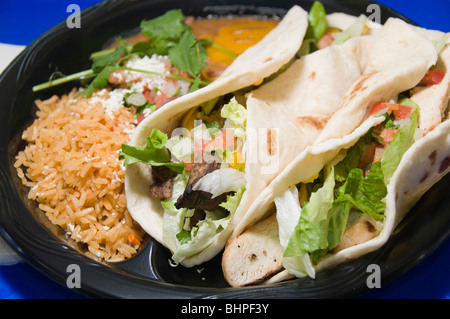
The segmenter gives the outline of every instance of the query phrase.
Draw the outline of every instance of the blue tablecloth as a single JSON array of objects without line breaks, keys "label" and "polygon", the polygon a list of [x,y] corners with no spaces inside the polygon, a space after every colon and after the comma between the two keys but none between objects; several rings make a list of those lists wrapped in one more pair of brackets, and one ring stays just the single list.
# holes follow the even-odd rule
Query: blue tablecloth
[{"label": "blue tablecloth", "polygon": [[[66,12],[68,5],[72,3],[78,4],[82,10],[100,1],[98,0],[0,0],[0,43],[26,45],[56,24],[65,20],[71,14]],[[450,298],[450,237],[430,256],[421,262],[413,269],[395,280],[372,291],[365,297],[372,298],[421,298],[446,299]],[[4,299],[51,298],[85,298],[76,292],[76,288],[71,289],[62,286],[52,281],[42,272],[33,268],[24,262],[8,266],[0,266],[0,298]],[[450,21],[448,17],[450,13],[450,0],[419,1],[399,0],[380,0],[379,2],[388,6],[408,17],[420,25],[427,28],[450,32]]]}]

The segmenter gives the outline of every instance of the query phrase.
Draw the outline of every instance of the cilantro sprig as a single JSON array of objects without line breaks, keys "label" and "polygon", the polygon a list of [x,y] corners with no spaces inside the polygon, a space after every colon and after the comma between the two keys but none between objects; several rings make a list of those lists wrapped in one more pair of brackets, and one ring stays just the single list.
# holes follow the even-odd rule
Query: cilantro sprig
[{"label": "cilantro sprig", "polygon": [[[201,80],[202,68],[207,65],[206,60],[207,56],[205,46],[209,44],[204,41],[197,41],[190,27],[184,22],[185,18],[181,10],[169,10],[163,15],[154,19],[142,21],[140,25],[141,32],[151,39],[133,44],[118,38],[119,47],[91,53],[92,64],[90,69],[66,76],[51,80],[33,87],[34,92],[46,89],[64,83],[79,79],[87,80],[89,84],[80,94],[86,97],[91,96],[94,91],[108,86],[110,74],[116,70],[126,70],[173,78],[193,83],[189,91],[194,91],[201,85],[206,85],[211,82]],[[168,55],[173,65],[179,70],[187,73],[190,77],[126,68],[126,61],[135,56],[152,56],[153,54]]]}]

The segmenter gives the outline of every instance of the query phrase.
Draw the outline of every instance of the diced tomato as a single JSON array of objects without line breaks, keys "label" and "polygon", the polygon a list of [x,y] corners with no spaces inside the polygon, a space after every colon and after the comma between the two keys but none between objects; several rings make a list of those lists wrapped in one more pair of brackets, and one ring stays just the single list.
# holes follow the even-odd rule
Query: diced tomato
[{"label": "diced tomato", "polygon": [[407,106],[396,103],[378,103],[380,104],[376,104],[371,108],[370,112],[370,116],[378,113],[384,110],[389,114],[394,113],[395,119],[398,120],[407,118],[411,116],[412,111],[412,107]]},{"label": "diced tomato", "polygon": [[192,169],[193,165],[193,163],[191,162],[185,162],[185,167],[186,171],[190,171]]},{"label": "diced tomato", "polygon": [[191,77],[187,72],[183,71],[179,71],[179,76],[186,78],[191,78]]},{"label": "diced tomato", "polygon": [[426,86],[438,84],[441,82],[445,75],[443,71],[440,69],[435,68],[437,69],[432,69],[428,71],[419,83],[419,85],[424,85]]},{"label": "diced tomato", "polygon": [[116,70],[112,72],[111,72],[109,76],[108,81],[109,83],[118,85],[121,84],[125,84],[126,82],[126,78],[124,70]]},{"label": "diced tomato", "polygon": [[117,128],[119,123],[118,124],[118,119],[116,118],[115,117],[112,123],[112,126],[110,128],[111,131],[113,131]]},{"label": "diced tomato", "polygon": [[376,104],[373,106],[372,107],[369,114],[371,116],[378,113],[379,112],[385,109],[387,110],[385,111],[389,111],[389,104],[385,103],[378,103],[380,104]]},{"label": "diced tomato", "polygon": [[209,143],[205,146],[204,150],[208,152],[214,149],[223,149],[223,150],[232,148],[234,145],[234,137],[233,130],[229,128],[227,128],[223,130],[214,138],[214,140]]},{"label": "diced tomato", "polygon": [[330,32],[328,32],[324,34],[322,38],[318,41],[317,46],[320,49],[322,49],[329,46],[333,43],[335,39],[334,38]]},{"label": "diced tomato", "polygon": [[136,120],[138,125],[140,123],[146,118],[146,115],[144,111],[143,113],[142,113],[138,116]]},{"label": "diced tomato", "polygon": [[400,119],[410,118],[412,113],[412,107],[407,106],[405,105],[397,104],[398,106],[398,108],[394,109],[393,110],[394,115],[396,120],[402,120]]},{"label": "diced tomato", "polygon": [[375,154],[375,150],[377,146],[377,144],[375,143],[372,143],[364,145],[360,161],[363,163],[367,164],[368,163],[372,163]]},{"label": "diced tomato", "polygon": [[151,104],[155,104],[154,92],[147,89],[144,89],[143,94],[146,100]]},{"label": "diced tomato", "polygon": [[194,155],[193,153],[194,158],[193,159],[194,163],[199,162],[197,161],[202,161],[203,155],[203,151],[205,147],[205,144],[203,140],[194,143]]},{"label": "diced tomato", "polygon": [[137,238],[135,234],[131,233],[127,236],[127,238],[128,242],[133,245],[139,245],[141,244],[139,239]]},{"label": "diced tomato", "polygon": [[156,103],[157,109],[158,109],[165,104],[167,99],[169,98],[164,92],[160,92],[160,94],[156,95],[156,96],[154,100],[155,105]]},{"label": "diced tomato", "polygon": [[398,133],[398,129],[384,129],[381,133],[380,135],[383,140],[388,144],[393,140],[395,136]]}]

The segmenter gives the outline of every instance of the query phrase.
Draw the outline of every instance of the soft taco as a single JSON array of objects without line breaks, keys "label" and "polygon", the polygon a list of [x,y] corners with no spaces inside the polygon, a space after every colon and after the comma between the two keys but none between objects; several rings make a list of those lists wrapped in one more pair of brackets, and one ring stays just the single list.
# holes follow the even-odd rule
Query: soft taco
[{"label": "soft taco", "polygon": [[[277,282],[288,278],[308,276],[315,278],[316,272],[364,255],[381,247],[389,238],[395,227],[426,191],[450,170],[450,124],[448,120],[449,82],[448,72],[450,64],[448,36],[441,32],[425,30],[408,24],[398,19],[390,18],[375,35],[360,60],[362,72],[340,101],[339,110],[331,116],[313,144],[300,153],[261,193],[251,206],[231,237],[223,254],[222,265],[224,275],[229,284],[234,287],[264,282]],[[343,77],[335,77],[333,81],[341,81]]]},{"label": "soft taco", "polygon": [[[129,143],[122,147],[121,157],[125,158],[126,171],[125,186],[127,205],[131,215],[151,237],[171,250],[173,263],[190,267],[209,260],[222,250],[230,233],[229,222],[241,214],[240,204],[242,195],[248,186],[242,168],[242,148],[245,138],[246,109],[239,103],[242,99],[239,91],[258,83],[277,72],[294,58],[301,45],[308,26],[307,12],[295,5],[286,14],[276,27],[258,43],[237,57],[221,75],[209,85],[166,104],[163,111],[154,113],[139,124],[131,135]],[[198,125],[194,125],[195,120],[199,120]]]}]

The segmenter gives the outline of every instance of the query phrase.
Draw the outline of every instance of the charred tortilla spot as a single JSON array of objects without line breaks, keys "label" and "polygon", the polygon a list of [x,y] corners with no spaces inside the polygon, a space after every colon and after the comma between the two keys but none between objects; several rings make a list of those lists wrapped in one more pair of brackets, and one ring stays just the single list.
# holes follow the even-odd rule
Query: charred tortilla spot
[{"label": "charred tortilla spot", "polygon": [[300,116],[296,118],[296,122],[298,123],[300,127],[307,126],[313,127],[314,128],[320,130],[324,128],[327,122],[327,119],[318,117],[310,116]]},{"label": "charred tortilla spot", "polygon": [[367,84],[365,87],[364,85],[367,80],[377,73],[377,71],[370,71],[362,74],[359,80],[353,86],[351,90],[342,100],[338,108],[339,109],[341,108],[350,101],[355,98],[356,95],[363,91],[367,89]]},{"label": "charred tortilla spot", "polygon": [[276,130],[271,128],[267,130],[267,151],[270,156],[271,156],[276,153],[276,144],[277,146],[276,139]]},{"label": "charred tortilla spot", "polygon": [[429,172],[425,172],[421,179],[420,178],[419,183],[423,183],[429,176]]},{"label": "charred tortilla spot", "polygon": [[446,156],[441,162],[440,164],[439,173],[442,173],[447,170],[447,169],[450,165],[450,156]]},{"label": "charred tortilla spot", "polygon": [[256,259],[257,257],[258,256],[254,253],[251,254],[247,257],[252,261]]},{"label": "charred tortilla spot", "polygon": [[274,57],[269,57],[265,59],[264,58],[263,63],[266,63],[274,59],[272,58]]},{"label": "charred tortilla spot", "polygon": [[316,72],[311,72],[309,76],[308,75],[309,79],[314,80],[316,75]]},{"label": "charred tortilla spot", "polygon": [[376,228],[368,221],[366,221],[367,230],[371,233],[372,233],[376,232]]},{"label": "charred tortilla spot", "polygon": [[433,165],[435,164],[437,156],[437,152],[436,150],[432,152],[429,156],[430,164]]}]

